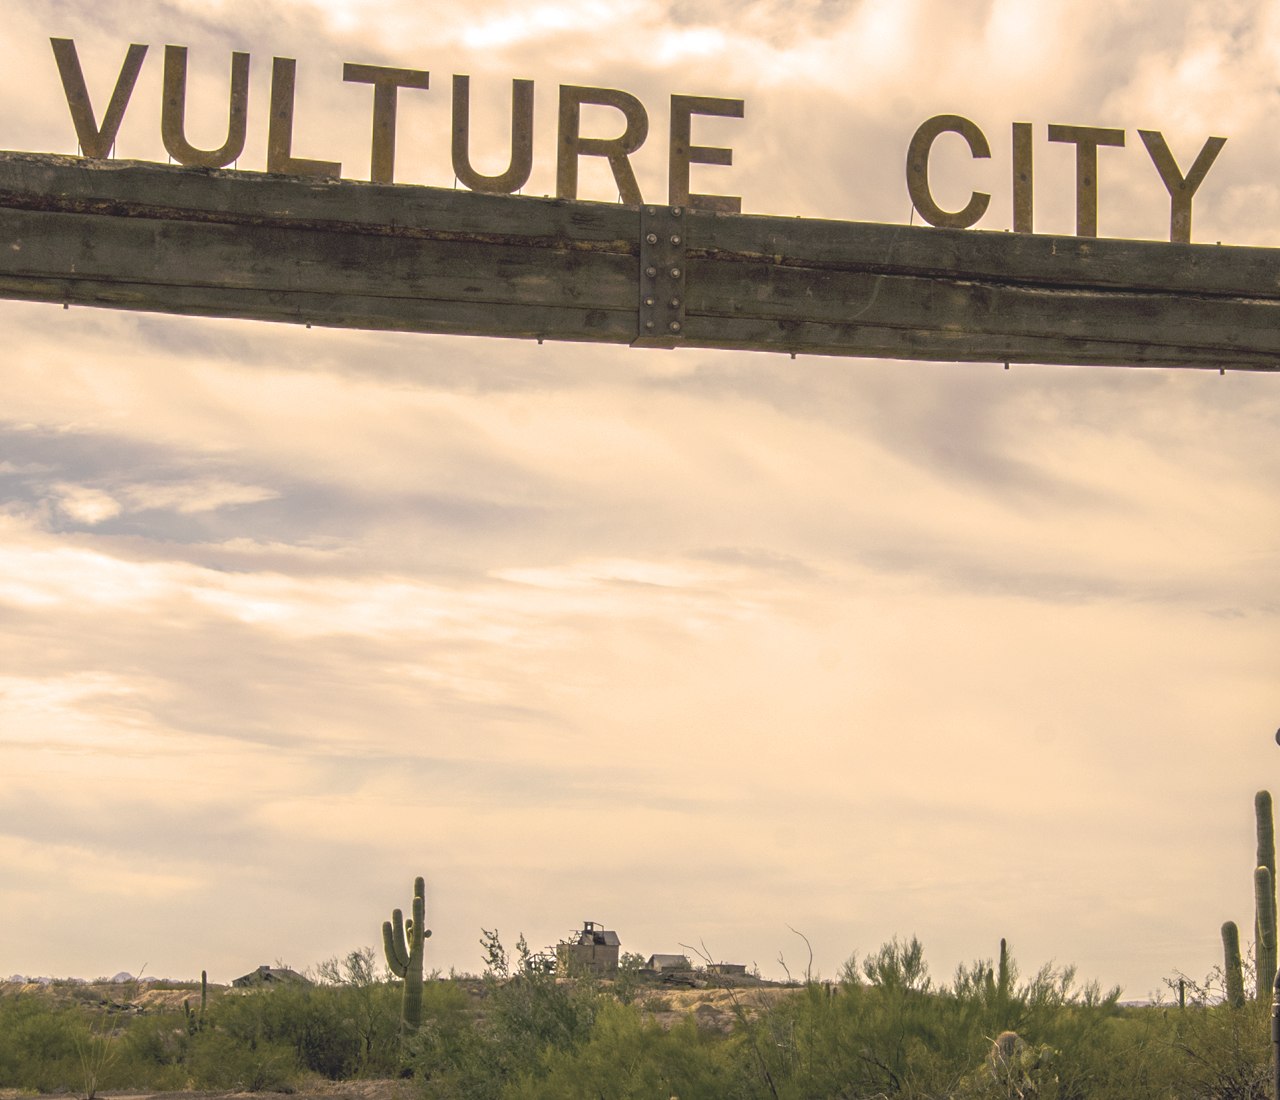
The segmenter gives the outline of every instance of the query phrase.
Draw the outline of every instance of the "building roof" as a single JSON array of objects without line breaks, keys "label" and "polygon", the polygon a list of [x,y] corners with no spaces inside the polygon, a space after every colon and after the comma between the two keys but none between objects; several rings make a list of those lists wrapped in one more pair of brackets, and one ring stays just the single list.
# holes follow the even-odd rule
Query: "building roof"
[{"label": "building roof", "polygon": [[262,965],[252,972],[232,980],[232,987],[243,987],[264,984],[280,984],[297,983],[310,984],[309,980],[301,974],[288,968]]},{"label": "building roof", "polygon": [[688,956],[682,954],[652,954],[649,959],[647,965],[651,969],[692,969]]},{"label": "building roof", "polygon": [[597,923],[590,921],[586,921],[581,931],[576,934],[576,940],[571,941],[580,946],[587,946],[591,945],[613,947],[620,947],[620,939],[616,932],[605,929]]},{"label": "building roof", "polygon": [[605,930],[595,930],[585,929],[577,936],[576,944],[580,946],[597,946],[620,947],[620,940],[616,932]]}]

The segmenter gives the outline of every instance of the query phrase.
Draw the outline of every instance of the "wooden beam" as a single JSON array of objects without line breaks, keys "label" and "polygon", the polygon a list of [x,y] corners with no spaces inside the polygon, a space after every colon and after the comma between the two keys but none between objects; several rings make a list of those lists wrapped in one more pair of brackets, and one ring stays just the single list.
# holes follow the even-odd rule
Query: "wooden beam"
[{"label": "wooden beam", "polygon": [[1048,236],[644,208],[422,187],[313,179],[20,153],[0,153],[0,296],[24,300],[370,329],[915,359],[1275,370],[1280,366],[1280,250]]}]

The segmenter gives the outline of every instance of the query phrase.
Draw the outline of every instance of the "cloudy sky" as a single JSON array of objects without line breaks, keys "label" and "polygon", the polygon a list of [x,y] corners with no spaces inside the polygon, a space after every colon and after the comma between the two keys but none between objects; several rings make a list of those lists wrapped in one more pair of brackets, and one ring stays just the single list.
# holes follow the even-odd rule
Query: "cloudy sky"
[{"label": "cloudy sky", "polygon": [[[1009,940],[1025,971],[1052,959],[1142,998],[1177,969],[1201,976],[1218,960],[1220,922],[1252,923],[1253,792],[1280,783],[1280,379],[1263,374],[862,361],[349,332],[0,302],[0,974],[234,976],[267,961],[302,967],[378,940],[380,922],[427,877],[432,967],[478,970],[482,927],[545,945],[591,918],[645,955],[702,943],[715,958],[801,972],[808,936],[821,975],[895,935],[920,935],[937,977]],[[694,140],[734,147],[734,166],[694,167],[694,190],[742,195],[744,212],[906,223],[912,217],[902,166],[912,131],[938,112],[968,115],[991,139],[990,162],[940,141],[934,171],[939,198],[958,207],[975,187],[994,196],[979,230],[1010,227],[1010,123],[1034,124],[1038,232],[1073,233],[1074,149],[1046,141],[1050,122],[1124,128],[1126,148],[1102,150],[1100,234],[1167,239],[1168,197],[1135,131],[1160,129],[1184,169],[1211,134],[1229,139],[1194,202],[1194,241],[1280,246],[1280,8],[1257,0],[685,0],[475,0],[467,5],[369,0],[18,0],[0,43],[0,148],[74,154],[77,142],[47,39],[74,37],[99,112],[131,41],[152,46],[118,140],[119,157],[166,161],[158,124],[162,45],[191,47],[191,137],[222,141],[229,51],[251,52],[250,136],[240,169],[263,170],[271,56],[298,58],[296,151],[368,178],[370,89],[340,80],[344,60],[429,69],[432,89],[401,93],[398,180],[449,187],[449,76],[472,75],[475,140],[501,153],[511,78],[536,81],[534,194],[553,191],[557,85],[621,87],[646,103],[656,134],[634,158],[645,197],[664,197],[666,107],[673,92],[744,99],[744,119],[697,119]],[[612,200],[607,181],[584,168],[584,198]]]}]

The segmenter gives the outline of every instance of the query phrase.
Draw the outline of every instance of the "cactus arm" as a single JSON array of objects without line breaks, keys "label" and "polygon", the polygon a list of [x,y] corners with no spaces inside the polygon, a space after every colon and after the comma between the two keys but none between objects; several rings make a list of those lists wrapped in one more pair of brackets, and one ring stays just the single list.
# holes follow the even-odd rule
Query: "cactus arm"
[{"label": "cactus arm", "polygon": [[394,921],[383,921],[382,929],[384,951],[389,969],[397,977],[404,978],[408,964],[408,958],[403,946],[402,914],[398,909],[393,911]]},{"label": "cactus arm", "polygon": [[412,906],[413,920],[413,937],[411,949],[421,953],[425,936],[425,886],[424,879],[420,877],[415,880],[415,892]]},{"label": "cactus arm", "polygon": [[1244,1001],[1243,972],[1238,928],[1234,921],[1227,921],[1222,926],[1221,932],[1224,950],[1224,973],[1228,1003],[1234,1007],[1243,1007]]},{"label": "cactus arm", "polygon": [[1277,964],[1276,875],[1273,806],[1270,792],[1260,789],[1255,796],[1257,851],[1254,876],[1255,882],[1255,948],[1256,996],[1259,1001],[1270,1001]]},{"label": "cactus arm", "polygon": [[1276,905],[1275,890],[1270,871],[1264,866],[1258,866],[1254,873],[1256,918],[1255,964],[1256,980],[1256,999],[1270,1003],[1277,964],[1276,921]]},{"label": "cactus arm", "polygon": [[1276,871],[1272,797],[1269,791],[1261,790],[1255,794],[1255,809],[1257,825],[1257,853],[1256,866],[1266,867],[1270,873],[1274,884]]},{"label": "cactus arm", "polygon": [[393,909],[392,918],[393,939],[398,959],[402,965],[408,965],[409,953],[406,942],[407,940],[405,924],[401,909]]}]

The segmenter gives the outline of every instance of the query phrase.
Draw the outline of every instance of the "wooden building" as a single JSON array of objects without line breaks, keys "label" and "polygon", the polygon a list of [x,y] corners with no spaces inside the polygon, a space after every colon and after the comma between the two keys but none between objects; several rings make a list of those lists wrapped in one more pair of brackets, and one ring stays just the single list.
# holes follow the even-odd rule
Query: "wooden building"
[{"label": "wooden building", "polygon": [[616,932],[605,929],[594,921],[585,921],[582,930],[571,934],[570,938],[557,945],[556,952],[558,970],[563,973],[572,974],[590,973],[598,976],[609,977],[616,975],[619,966],[620,940]]}]

